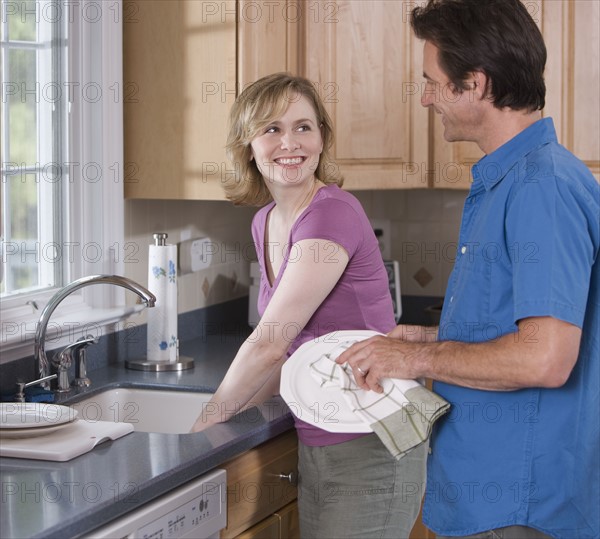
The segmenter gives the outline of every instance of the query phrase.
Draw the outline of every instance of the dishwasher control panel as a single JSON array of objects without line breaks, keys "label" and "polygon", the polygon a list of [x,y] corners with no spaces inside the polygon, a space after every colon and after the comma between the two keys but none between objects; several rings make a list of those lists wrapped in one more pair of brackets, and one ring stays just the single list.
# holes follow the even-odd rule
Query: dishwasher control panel
[{"label": "dishwasher control panel", "polygon": [[218,537],[220,530],[226,527],[226,470],[216,470],[184,485],[94,531],[86,537],[100,539],[104,538],[143,539],[173,539]]}]

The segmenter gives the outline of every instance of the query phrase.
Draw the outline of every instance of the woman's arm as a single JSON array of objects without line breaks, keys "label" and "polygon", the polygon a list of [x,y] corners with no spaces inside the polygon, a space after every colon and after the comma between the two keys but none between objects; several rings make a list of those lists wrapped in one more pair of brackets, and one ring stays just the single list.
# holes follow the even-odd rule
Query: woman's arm
[{"label": "woman's arm", "polygon": [[331,256],[331,241],[313,239],[298,241],[293,247],[294,259],[289,261],[277,289],[256,328],[241,346],[224,379],[205,410],[210,412],[201,413],[191,431],[199,431],[215,423],[226,421],[238,412],[260,393],[271,378],[271,388],[267,388],[268,393],[275,385],[273,375],[279,370],[285,359],[287,351],[299,333],[335,286],[347,266],[349,258],[345,250],[337,244],[336,257]]}]

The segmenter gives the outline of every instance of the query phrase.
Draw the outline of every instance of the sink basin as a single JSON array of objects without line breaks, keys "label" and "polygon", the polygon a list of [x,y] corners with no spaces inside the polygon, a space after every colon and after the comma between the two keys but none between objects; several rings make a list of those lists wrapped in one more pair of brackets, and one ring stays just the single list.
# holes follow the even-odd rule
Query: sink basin
[{"label": "sink basin", "polygon": [[69,405],[78,412],[78,419],[90,422],[103,421],[121,422],[132,423],[135,431],[161,433],[187,434],[206,403],[210,401],[213,393],[134,388],[118,388],[106,390],[75,403]]}]

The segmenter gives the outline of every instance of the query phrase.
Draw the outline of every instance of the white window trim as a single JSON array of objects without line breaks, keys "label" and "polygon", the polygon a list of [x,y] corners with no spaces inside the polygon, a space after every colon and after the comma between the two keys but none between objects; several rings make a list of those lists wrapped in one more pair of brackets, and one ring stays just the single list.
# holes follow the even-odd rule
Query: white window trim
[{"label": "white window trim", "polygon": [[[74,44],[69,53],[69,80],[75,81],[69,121],[71,170],[67,206],[69,226],[67,233],[70,244],[64,246],[63,253],[71,258],[65,269],[68,282],[83,276],[97,274],[123,274],[126,247],[124,242],[123,147],[122,10],[122,0],[106,3],[93,0],[81,0],[70,5],[70,39]],[[47,350],[66,345],[81,334],[92,333],[97,336],[116,330],[113,324],[139,310],[142,306],[125,306],[125,290],[117,286],[91,285],[68,297],[56,311],[49,324]],[[0,347],[0,364],[32,355],[36,324],[45,305],[57,290],[28,296],[24,295],[3,302]],[[83,88],[97,89],[99,83],[102,92],[100,101],[84,98]],[[84,176],[86,171],[102,171],[101,181]]]}]

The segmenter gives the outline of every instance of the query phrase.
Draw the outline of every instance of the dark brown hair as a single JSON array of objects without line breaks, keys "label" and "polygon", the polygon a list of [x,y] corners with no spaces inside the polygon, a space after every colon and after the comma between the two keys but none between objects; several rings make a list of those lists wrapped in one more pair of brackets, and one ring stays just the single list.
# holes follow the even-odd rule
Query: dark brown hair
[{"label": "dark brown hair", "polygon": [[520,0],[429,0],[426,6],[412,10],[411,25],[417,37],[430,42],[438,48],[440,65],[454,86],[460,91],[466,89],[465,81],[471,72],[480,71],[486,74],[490,83],[485,91],[497,108],[508,107],[515,110],[539,110],[544,107],[546,89],[543,75],[547,56],[546,49],[541,32],[523,4]]}]

